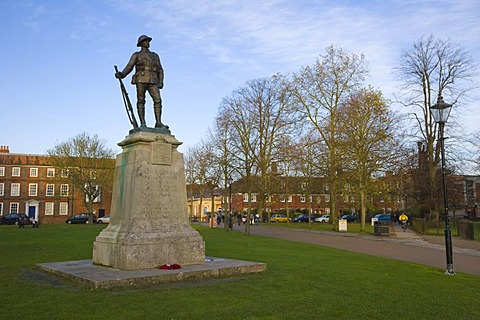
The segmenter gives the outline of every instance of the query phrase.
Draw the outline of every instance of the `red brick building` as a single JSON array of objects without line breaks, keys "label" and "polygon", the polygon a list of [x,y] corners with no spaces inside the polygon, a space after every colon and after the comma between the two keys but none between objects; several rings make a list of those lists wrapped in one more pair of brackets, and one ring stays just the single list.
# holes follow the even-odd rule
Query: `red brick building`
[{"label": "red brick building", "polygon": [[[328,185],[323,178],[313,178],[287,177],[275,175],[270,178],[269,195],[258,192],[260,181],[258,177],[252,177],[251,209],[255,212],[259,209],[261,202],[263,213],[272,214],[276,212],[286,212],[287,207],[290,212],[310,211],[314,214],[330,214],[330,197]],[[249,202],[246,183],[245,179],[240,179],[232,183],[231,210],[237,212],[247,212]],[[343,188],[344,192],[336,197],[336,212],[338,216],[346,213],[359,214],[359,204],[354,193],[348,185]],[[200,206],[199,193],[188,194],[189,213],[191,217],[203,218],[211,209],[211,193],[204,190]],[[404,201],[399,197],[379,197],[375,199],[370,199],[371,203],[376,209],[386,213],[404,210]],[[230,209],[228,189],[225,197],[223,189],[216,189],[214,205],[216,211],[220,208]]]},{"label": "red brick building", "polygon": [[[261,201],[260,197],[264,197],[263,211],[271,213],[287,210],[299,212],[310,209],[315,214],[330,214],[330,197],[328,187],[323,178],[306,178],[291,177],[287,178],[277,175],[270,180],[270,194],[261,194],[254,191],[251,195],[251,205],[254,210],[258,208]],[[239,211],[247,211],[248,205],[248,195],[246,185],[244,178],[234,182],[232,186],[232,210]],[[347,194],[342,194],[337,200],[337,214],[340,215],[344,212],[356,213],[358,204],[354,196]],[[394,208],[385,208],[389,210]],[[253,185],[257,185],[254,181]]]},{"label": "red brick building", "polygon": [[[9,146],[0,146],[0,215],[12,213],[24,213],[42,223],[64,223],[67,218],[77,213],[87,212],[83,200],[83,194],[74,188],[60,171],[49,164],[49,157],[45,155],[19,154],[10,153]],[[103,190],[101,196],[95,200],[94,208],[97,218],[110,213],[111,195],[111,190]]]}]

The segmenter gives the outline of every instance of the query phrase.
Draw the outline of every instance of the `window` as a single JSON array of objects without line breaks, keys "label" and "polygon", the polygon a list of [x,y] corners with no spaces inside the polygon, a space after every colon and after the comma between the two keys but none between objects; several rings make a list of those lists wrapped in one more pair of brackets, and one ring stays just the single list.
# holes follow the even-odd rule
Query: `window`
[{"label": "window", "polygon": [[20,196],[20,183],[12,183],[11,186],[11,196]]},{"label": "window", "polygon": [[4,176],[5,174],[5,167],[0,167],[0,176]]},{"label": "window", "polygon": [[29,185],[29,196],[37,196],[38,184],[34,183],[30,184]]},{"label": "window", "polygon": [[280,202],[285,202],[285,195],[280,195],[279,198]]},{"label": "window", "polygon": [[251,202],[256,202],[257,200],[257,194],[251,194],[252,200],[251,198]]},{"label": "window", "polygon": [[68,203],[66,202],[61,202],[59,207],[59,215],[68,215]]},{"label": "window", "polygon": [[4,183],[0,183],[0,196],[4,196]]},{"label": "window", "polygon": [[69,186],[68,184],[61,184],[60,189],[60,196],[66,197],[68,196]]},{"label": "window", "polygon": [[55,177],[55,168],[47,168],[47,177]]},{"label": "window", "polygon": [[306,203],[306,199],[305,195],[301,195],[300,198],[300,202],[304,203],[305,201]]},{"label": "window", "polygon": [[30,177],[38,177],[38,168],[30,168]]},{"label": "window", "polygon": [[292,195],[288,195],[288,202],[291,203],[293,199]]},{"label": "window", "polygon": [[10,213],[19,213],[19,203],[10,203]]},{"label": "window", "polygon": [[54,196],[54,186],[56,185],[52,184],[47,184],[46,187],[46,196]]},{"label": "window", "polygon": [[20,177],[20,167],[12,167],[12,176],[16,177]]},{"label": "window", "polygon": [[53,215],[54,211],[54,203],[52,202],[46,202],[45,205],[45,215]]},{"label": "window", "polygon": [[330,196],[331,195],[327,194],[325,196],[325,202],[330,202]]},{"label": "window", "polygon": [[248,193],[244,193],[243,196],[243,202],[248,202]]},{"label": "window", "polygon": [[302,182],[301,184],[301,188],[302,190],[306,190],[307,189],[309,185],[308,182]]},{"label": "window", "polygon": [[271,203],[272,202],[272,198],[271,195],[268,195],[266,199],[267,204],[268,203]]},{"label": "window", "polygon": [[69,174],[69,169],[62,169],[61,172],[61,177],[64,178],[68,178]]},{"label": "window", "polygon": [[3,215],[3,203],[0,202],[0,215]]}]

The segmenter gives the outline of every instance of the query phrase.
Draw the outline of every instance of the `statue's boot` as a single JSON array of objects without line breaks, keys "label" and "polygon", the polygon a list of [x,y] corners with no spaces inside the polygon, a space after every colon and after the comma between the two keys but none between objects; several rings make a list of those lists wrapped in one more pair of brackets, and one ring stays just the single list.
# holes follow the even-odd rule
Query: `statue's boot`
[{"label": "statue's boot", "polygon": [[137,105],[137,107],[140,123],[140,127],[146,127],[145,114],[145,110],[144,105]]},{"label": "statue's boot", "polygon": [[156,118],[155,128],[160,128],[164,127],[164,124],[161,122],[162,108],[161,104],[157,103],[154,106],[155,120]]}]

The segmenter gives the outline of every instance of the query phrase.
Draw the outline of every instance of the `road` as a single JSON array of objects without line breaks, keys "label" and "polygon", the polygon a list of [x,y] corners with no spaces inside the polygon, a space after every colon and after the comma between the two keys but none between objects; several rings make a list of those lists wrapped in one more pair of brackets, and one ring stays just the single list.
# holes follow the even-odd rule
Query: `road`
[{"label": "road", "polygon": [[[388,236],[375,236],[323,231],[316,231],[305,229],[286,228],[266,225],[251,225],[251,234],[320,245],[355,252],[405,261],[446,269],[446,258],[444,236],[422,236],[408,229],[405,233],[397,224]],[[454,271],[480,276],[480,241],[468,240],[453,237],[452,242]],[[234,229],[238,231],[244,231],[244,226],[235,225]]]}]

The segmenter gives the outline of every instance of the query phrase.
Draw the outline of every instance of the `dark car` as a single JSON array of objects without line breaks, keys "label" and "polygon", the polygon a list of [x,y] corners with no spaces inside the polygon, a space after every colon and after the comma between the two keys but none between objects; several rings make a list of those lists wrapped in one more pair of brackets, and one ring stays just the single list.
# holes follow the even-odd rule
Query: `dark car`
[{"label": "dark car", "polygon": [[[89,214],[87,213],[79,213],[81,214],[76,214],[68,218],[66,221],[67,224],[88,224],[89,222]],[[95,215],[93,214],[91,214],[93,223],[97,223],[97,219]]]},{"label": "dark car", "polygon": [[345,215],[344,215],[339,219],[342,220],[347,220],[347,222],[356,222],[357,219],[355,215],[347,214]]},{"label": "dark car", "polygon": [[[297,217],[292,220],[294,222],[309,222],[309,218],[308,214],[301,214],[301,215]],[[315,221],[315,216],[313,215],[311,216],[312,222]]]},{"label": "dark car", "polygon": [[0,217],[0,224],[11,225],[17,225],[21,223],[19,222],[23,222],[23,224],[30,224],[31,222],[27,215],[25,214],[7,214],[7,215]]},{"label": "dark car", "polygon": [[375,221],[388,222],[391,220],[391,216],[388,214],[378,214],[373,217],[378,220]]}]

